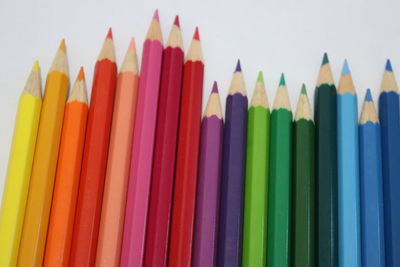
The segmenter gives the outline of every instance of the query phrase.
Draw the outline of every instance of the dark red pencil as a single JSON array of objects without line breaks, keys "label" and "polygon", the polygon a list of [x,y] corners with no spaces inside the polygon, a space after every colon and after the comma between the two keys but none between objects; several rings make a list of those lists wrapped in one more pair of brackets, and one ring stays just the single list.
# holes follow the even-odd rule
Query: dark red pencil
[{"label": "dark red pencil", "polygon": [[163,267],[167,266],[168,246],[171,208],[175,166],[177,137],[182,78],[183,63],[184,57],[183,46],[178,15],[176,17],[170,33],[166,48],[164,48],[159,101],[158,106],[156,135],[155,140],[155,149],[153,161],[149,212],[145,250],[144,266],[154,266]]},{"label": "dark red pencil", "polygon": [[191,267],[193,232],[198,164],[199,144],[202,98],[204,67],[198,30],[197,27],[184,65],[183,78],[182,95],[180,111],[180,119],[178,141],[178,148],[176,166],[176,171],[173,202],[171,235],[169,254],[169,267]]}]

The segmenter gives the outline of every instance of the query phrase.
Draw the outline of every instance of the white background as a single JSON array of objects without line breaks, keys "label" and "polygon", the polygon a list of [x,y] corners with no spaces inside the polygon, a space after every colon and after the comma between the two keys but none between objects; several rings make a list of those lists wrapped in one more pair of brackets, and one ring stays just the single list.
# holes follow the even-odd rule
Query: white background
[{"label": "white background", "polygon": [[386,58],[391,58],[394,70],[400,72],[400,1],[344,0],[326,1],[319,0],[265,1],[171,0],[167,1],[131,0],[127,1],[39,0],[26,1],[0,0],[0,198],[2,193],[18,100],[34,59],[40,60],[43,82],[61,38],[66,38],[70,70],[70,75],[74,81],[80,65],[85,67],[88,85],[90,90],[94,65],[108,27],[112,26],[116,48],[117,62],[121,63],[131,36],[136,37],[139,56],[141,59],[142,44],[154,10],[158,7],[165,41],[175,15],[179,13],[186,51],[188,47],[195,27],[199,25],[205,60],[205,70],[204,97],[209,94],[213,79],[219,82],[221,97],[225,99],[236,61],[240,57],[248,91],[251,96],[258,71],[263,71],[271,105],[281,72],[285,73],[293,108],[296,104],[301,83],[305,82],[312,97],[323,53],[328,52],[336,83],[338,82],[343,60],[348,59],[358,93],[360,102],[368,86],[373,90],[373,96],[377,97]]}]

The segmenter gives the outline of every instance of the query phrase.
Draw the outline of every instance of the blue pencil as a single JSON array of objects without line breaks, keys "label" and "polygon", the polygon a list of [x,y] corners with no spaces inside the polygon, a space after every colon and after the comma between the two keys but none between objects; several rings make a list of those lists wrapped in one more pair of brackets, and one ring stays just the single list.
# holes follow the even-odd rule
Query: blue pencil
[{"label": "blue pencil", "polygon": [[383,181],[384,209],[385,233],[386,263],[388,267],[396,267],[400,266],[400,126],[399,103],[399,97],[397,84],[395,79],[390,61],[388,60],[386,66],[381,87],[381,93],[379,99],[379,115],[381,126],[382,159]]},{"label": "blue pencil", "polygon": [[351,76],[347,61],[345,61],[343,66],[342,75],[339,84],[337,99],[338,152],[338,205],[339,261],[339,267],[361,267],[360,211],[359,185],[358,130],[358,120],[357,97]]},{"label": "blue pencil", "polygon": [[383,214],[383,195],[382,174],[381,141],[380,126],[377,114],[375,109],[370,90],[368,89],[365,97],[365,101],[362,110],[359,125],[360,173],[360,192],[361,214],[362,267],[385,267],[384,223]]}]

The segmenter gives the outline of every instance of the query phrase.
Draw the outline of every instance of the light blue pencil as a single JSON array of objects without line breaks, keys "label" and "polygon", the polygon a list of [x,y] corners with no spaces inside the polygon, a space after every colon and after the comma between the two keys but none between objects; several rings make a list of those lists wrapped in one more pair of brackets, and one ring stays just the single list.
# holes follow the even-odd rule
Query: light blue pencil
[{"label": "light blue pencil", "polygon": [[339,232],[339,267],[361,267],[361,249],[360,226],[360,209],[359,186],[359,154],[358,144],[358,119],[357,98],[347,61],[345,61],[343,66],[342,75],[339,84],[337,99],[338,151],[338,216],[339,220],[338,224]]}]

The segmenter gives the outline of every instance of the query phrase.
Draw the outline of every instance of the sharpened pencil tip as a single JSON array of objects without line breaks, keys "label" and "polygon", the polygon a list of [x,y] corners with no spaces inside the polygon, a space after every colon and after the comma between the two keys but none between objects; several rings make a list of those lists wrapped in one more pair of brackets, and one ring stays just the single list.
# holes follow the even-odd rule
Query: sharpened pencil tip
[{"label": "sharpened pencil tip", "polygon": [[79,73],[77,77],[77,81],[81,81],[85,80],[84,69],[82,65],[80,68],[80,69]]},{"label": "sharpened pencil tip", "polygon": [[305,84],[303,82],[301,89],[301,94],[306,95],[307,95],[307,92]]},{"label": "sharpened pencil tip", "polygon": [[282,73],[280,79],[279,86],[286,86],[285,78],[284,73]]},{"label": "sharpened pencil tip", "polygon": [[175,25],[179,28],[180,28],[180,24],[179,17],[180,16],[176,15],[174,21],[174,25]]},{"label": "sharpened pencil tip", "polygon": [[324,65],[329,63],[329,61],[327,53],[325,52],[323,56],[323,60],[321,65]]},{"label": "sharpened pencil tip", "polygon": [[154,13],[153,18],[154,19],[158,21],[159,21],[159,13],[157,8]]},{"label": "sharpened pencil tip", "polygon": [[350,71],[347,59],[345,59],[342,70],[342,75],[350,75]]},{"label": "sharpened pencil tip", "polygon": [[218,95],[218,86],[216,81],[214,81],[211,93],[217,93]]},{"label": "sharpened pencil tip", "polygon": [[59,44],[59,49],[65,52],[66,52],[66,48],[65,39],[62,39],[60,45]]},{"label": "sharpened pencil tip", "polygon": [[261,71],[259,71],[257,79],[257,82],[262,83],[264,83],[263,72]]},{"label": "sharpened pencil tip", "polygon": [[366,102],[373,102],[372,93],[371,95],[371,90],[368,88],[366,92],[365,99]]},{"label": "sharpened pencil tip", "polygon": [[389,72],[393,72],[393,71],[390,59],[387,59],[386,64],[385,70]]},{"label": "sharpened pencil tip", "polygon": [[135,39],[136,38],[132,37],[129,44],[128,50],[132,50],[131,51],[136,49],[135,43]]},{"label": "sharpened pencil tip", "polygon": [[193,38],[195,40],[201,41],[200,40],[199,30],[198,27],[196,27],[195,32]]},{"label": "sharpened pencil tip", "polygon": [[106,39],[113,39],[112,28],[110,27],[107,34]]},{"label": "sharpened pencil tip", "polygon": [[235,72],[241,72],[242,71],[241,68],[240,59],[238,59],[237,64],[235,70]]},{"label": "sharpened pencil tip", "polygon": [[33,65],[32,68],[32,72],[38,72],[40,70],[39,61],[37,60],[35,60]]}]

